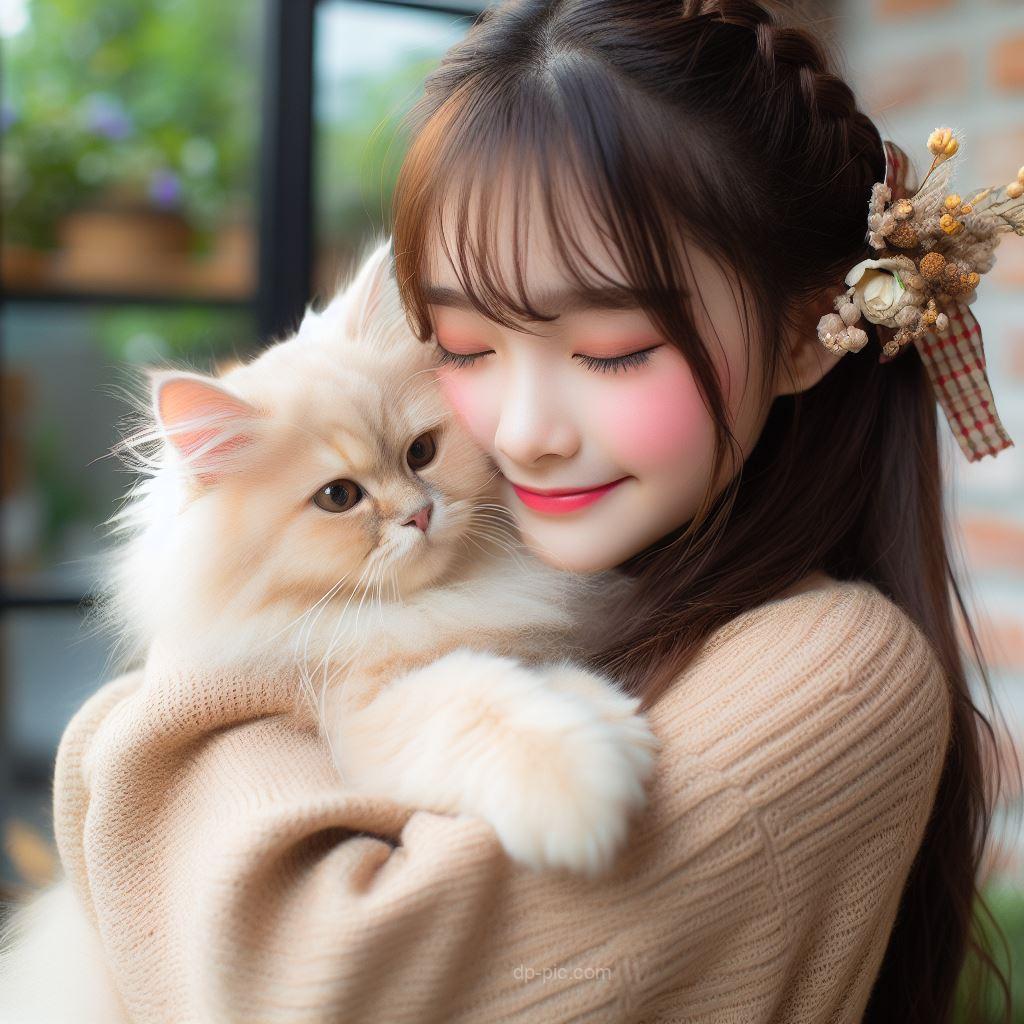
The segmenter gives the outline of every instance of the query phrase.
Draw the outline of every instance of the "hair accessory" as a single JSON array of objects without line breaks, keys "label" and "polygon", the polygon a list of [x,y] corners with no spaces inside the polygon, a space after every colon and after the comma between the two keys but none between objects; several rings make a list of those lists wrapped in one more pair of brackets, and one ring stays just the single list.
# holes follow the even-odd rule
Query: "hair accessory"
[{"label": "hair accessory", "polygon": [[902,149],[885,139],[886,179],[872,186],[865,239],[881,255],[857,263],[844,278],[849,289],[833,299],[836,312],[824,315],[818,323],[819,340],[833,353],[857,352],[867,343],[867,333],[856,325],[861,315],[879,327],[882,346],[879,363],[889,362],[910,342],[914,342],[929,374],[930,382],[959,446],[970,462],[1013,445],[998,416],[986,374],[981,330],[970,308],[981,276],[994,265],[994,250],[1004,231],[1024,235],[1024,166],[1010,184],[984,188],[966,202],[949,188],[959,143],[950,128],[937,128],[927,139],[933,162],[920,186]]}]

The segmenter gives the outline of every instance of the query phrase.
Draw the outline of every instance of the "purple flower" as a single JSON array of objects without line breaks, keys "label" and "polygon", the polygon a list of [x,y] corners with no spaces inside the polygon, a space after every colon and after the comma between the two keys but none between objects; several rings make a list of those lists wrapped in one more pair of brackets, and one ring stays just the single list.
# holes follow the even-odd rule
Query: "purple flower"
[{"label": "purple flower", "polygon": [[5,100],[0,102],[0,134],[5,133],[18,119],[17,113],[12,105]]},{"label": "purple flower", "polygon": [[114,141],[120,141],[130,136],[134,130],[134,125],[130,115],[118,98],[107,93],[93,93],[86,97],[82,105],[83,120],[87,128],[94,133]]},{"label": "purple flower", "polygon": [[182,196],[182,188],[180,178],[171,171],[166,169],[160,169],[153,174],[150,180],[148,192],[150,198],[158,207],[169,208],[177,206]]}]

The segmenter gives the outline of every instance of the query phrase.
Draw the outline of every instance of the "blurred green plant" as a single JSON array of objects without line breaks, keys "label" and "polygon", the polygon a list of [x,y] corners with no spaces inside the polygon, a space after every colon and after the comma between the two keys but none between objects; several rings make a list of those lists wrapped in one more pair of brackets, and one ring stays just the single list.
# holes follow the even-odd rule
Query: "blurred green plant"
[{"label": "blurred green plant", "polygon": [[438,63],[439,53],[409,54],[409,62],[387,73],[361,76],[346,83],[347,91],[358,98],[345,120],[321,120],[318,126],[315,166],[318,208],[315,225],[322,238],[360,238],[370,225],[376,230],[389,222],[392,195],[408,140],[400,130],[400,119],[421,92],[424,78]]},{"label": "blurred green plant", "polygon": [[[987,915],[977,914],[978,926],[985,935],[988,947],[1010,985],[1011,1024],[1024,1024],[1024,1000],[1019,992],[1020,980],[1024,971],[1024,895],[1016,885],[1005,883],[990,883],[984,890],[983,895],[1002,934],[997,933]],[[971,956],[960,979],[953,1019],[957,1024],[1001,1024],[1004,1020],[1005,995],[988,974],[981,993],[980,1008],[976,1014],[968,1005],[966,992],[971,973],[977,966],[976,960]],[[1002,935],[1008,948],[1004,948]]]},{"label": "blurred green plant", "polygon": [[61,125],[55,117],[48,132],[30,130],[20,120],[7,127],[0,157],[0,184],[3,190],[4,242],[45,250],[55,245],[55,225],[71,210],[89,200],[96,190],[96,186],[81,180],[77,172],[77,162],[96,148],[92,139],[86,136],[65,116]]},{"label": "blurred green plant", "polygon": [[204,0],[26,0],[27,24],[20,32],[3,40],[1,129],[3,133],[2,173],[4,240],[36,248],[53,247],[57,223],[73,209],[92,203],[114,201],[183,212],[205,244],[211,230],[227,218],[250,215],[259,111],[259,75],[263,4],[209,3]]},{"label": "blurred green plant", "polygon": [[45,560],[51,559],[57,550],[69,525],[78,522],[95,522],[99,515],[99,507],[87,484],[85,469],[78,467],[69,467],[63,453],[67,449],[62,427],[58,422],[50,422],[40,427],[30,440],[29,455],[33,474],[42,496],[39,549],[41,557]]},{"label": "blurred green plant", "polygon": [[103,354],[119,363],[132,365],[161,363],[166,361],[204,371],[211,369],[215,361],[228,356],[242,358],[251,354],[257,340],[251,313],[245,310],[218,310],[200,306],[177,306],[168,309],[140,306],[126,306],[106,309],[96,314],[96,342]]},{"label": "blurred green plant", "polygon": [[[340,258],[339,269],[348,262],[358,241],[390,224],[392,193],[409,140],[401,128],[402,117],[422,93],[426,76],[436,68],[446,50],[467,32],[472,18],[452,18],[451,14],[342,0],[324,0],[316,7],[314,71],[314,126],[315,244],[325,272],[334,258]],[[367,59],[353,41],[365,35],[374,38],[377,59]],[[327,287],[330,273],[321,283]]]}]

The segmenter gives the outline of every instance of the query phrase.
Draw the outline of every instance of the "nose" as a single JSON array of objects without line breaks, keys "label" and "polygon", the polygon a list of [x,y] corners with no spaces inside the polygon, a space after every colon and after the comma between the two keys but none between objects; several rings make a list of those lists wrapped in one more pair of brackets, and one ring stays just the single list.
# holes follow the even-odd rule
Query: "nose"
[{"label": "nose", "polygon": [[432,500],[428,500],[424,505],[401,525],[415,525],[425,534],[427,531],[434,504]]},{"label": "nose", "polygon": [[495,448],[513,463],[522,466],[532,465],[545,455],[553,454],[565,458],[572,456],[578,447],[578,436],[570,417],[564,395],[557,395],[557,383],[551,375],[544,375],[525,366],[521,366],[506,377],[499,407],[494,442]]}]

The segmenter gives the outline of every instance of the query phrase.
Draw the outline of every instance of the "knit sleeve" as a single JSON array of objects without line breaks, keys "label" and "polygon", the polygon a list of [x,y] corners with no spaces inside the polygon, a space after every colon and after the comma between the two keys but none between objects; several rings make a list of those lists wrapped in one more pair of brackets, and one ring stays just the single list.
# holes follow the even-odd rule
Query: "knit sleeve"
[{"label": "knit sleeve", "polygon": [[950,724],[945,680],[928,642],[904,614],[867,584],[841,584],[767,604],[738,618],[649,712],[662,746],[647,808],[612,875],[593,881],[521,868],[507,858],[490,826],[475,818],[440,815],[332,790],[308,735],[292,729],[287,716],[251,717],[203,737],[161,744],[163,789],[147,786],[145,838],[110,844],[110,829],[125,837],[123,771],[117,801],[94,796],[85,838],[89,886],[120,989],[137,1021],[356,1022],[619,1021],[858,1020],[878,967],[938,784]]}]

